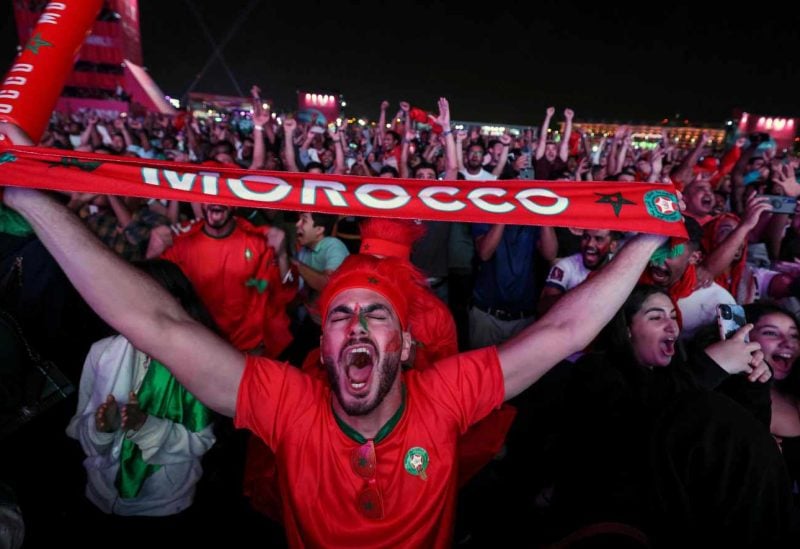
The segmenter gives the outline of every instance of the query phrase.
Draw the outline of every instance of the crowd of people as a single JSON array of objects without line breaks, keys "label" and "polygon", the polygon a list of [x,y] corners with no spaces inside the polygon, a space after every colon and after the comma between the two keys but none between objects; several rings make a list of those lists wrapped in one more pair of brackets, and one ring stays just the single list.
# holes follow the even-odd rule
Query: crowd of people
[{"label": "crowd of people", "polygon": [[[800,540],[800,408],[798,318],[800,311],[800,214],[775,212],[771,196],[800,197],[797,156],[779,153],[767,135],[741,136],[728,150],[712,151],[704,134],[692,149],[676,149],[667,131],[655,149],[637,149],[625,125],[594,147],[565,108],[559,141],[549,140],[556,109],[547,108],[540,130],[489,138],[475,128],[453,129],[447,98],[430,114],[401,101],[395,115],[383,101],[376,125],[339,125],[272,115],[253,86],[253,117],[123,116],[108,121],[92,113],[55,114],[39,145],[77,151],[263,170],[458,181],[509,179],[646,182],[682,192],[687,241],[604,229],[373,219],[82,193],[48,194],[7,184],[0,216],[2,303],[39,350],[80,383],[77,410],[65,430],[85,450],[86,496],[96,509],[92,522],[185,541],[183,525],[215,443],[228,451],[223,467],[242,467],[241,491],[254,510],[282,524],[289,546],[447,546],[491,543],[479,521],[508,492],[524,503],[502,516],[504,533],[520,533],[527,513],[541,519],[524,544],[679,547],[693,542],[758,547],[789,545]],[[718,329],[719,305],[744,305],[748,324],[725,338]],[[6,123],[1,130],[16,144],[32,144],[22,130]],[[240,444],[232,426],[254,433]]]}]

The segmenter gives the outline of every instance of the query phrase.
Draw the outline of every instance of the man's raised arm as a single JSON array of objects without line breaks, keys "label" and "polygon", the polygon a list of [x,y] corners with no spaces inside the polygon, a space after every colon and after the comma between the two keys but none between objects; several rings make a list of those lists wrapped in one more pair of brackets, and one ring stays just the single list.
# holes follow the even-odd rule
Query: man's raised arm
[{"label": "man's raised arm", "polygon": [[[191,318],[168,292],[146,275],[127,263],[102,244],[80,221],[72,212],[44,193],[26,188],[6,187],[4,191],[4,203],[25,217],[87,303],[107,322],[139,349],[163,363],[188,390],[209,407],[225,415],[233,415],[240,381],[244,367],[244,356],[230,345]],[[15,143],[25,145],[30,141],[18,141],[17,132],[7,129],[7,124],[0,124],[0,132],[14,136]],[[13,185],[14,181],[2,180],[2,184]]]},{"label": "man's raised arm", "polygon": [[626,244],[620,253],[598,273],[562,296],[557,303],[539,320],[499,347],[498,352],[504,376],[506,400],[514,397],[535,382],[557,363],[574,353],[583,350],[609,321],[625,301],[638,280],[652,254],[667,238],[662,236],[640,234]]}]

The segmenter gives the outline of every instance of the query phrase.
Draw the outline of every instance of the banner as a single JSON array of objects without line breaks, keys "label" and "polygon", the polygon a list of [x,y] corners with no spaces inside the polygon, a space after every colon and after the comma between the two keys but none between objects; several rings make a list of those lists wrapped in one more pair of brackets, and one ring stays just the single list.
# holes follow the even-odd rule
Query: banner
[{"label": "banner", "polygon": [[0,185],[157,198],[287,210],[308,211],[345,215],[432,220],[556,226],[632,231],[686,237],[674,189],[662,184],[509,180],[501,181],[452,181],[376,178],[246,170],[217,164],[184,164],[42,148],[0,145]]},{"label": "banner", "polygon": [[45,7],[31,36],[14,61],[0,88],[0,119],[14,123],[25,131],[34,141],[38,141],[45,129],[56,101],[73,66],[78,51],[91,28],[103,4],[103,0],[63,0],[59,2],[51,2]]}]

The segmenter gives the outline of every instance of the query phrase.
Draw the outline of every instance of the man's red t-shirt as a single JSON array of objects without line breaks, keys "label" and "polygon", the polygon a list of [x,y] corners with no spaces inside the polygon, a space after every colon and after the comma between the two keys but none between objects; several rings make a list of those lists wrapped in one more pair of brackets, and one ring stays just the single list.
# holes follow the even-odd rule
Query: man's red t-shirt
[{"label": "man's red t-shirt", "polygon": [[[238,394],[235,422],[237,427],[251,429],[276,452],[286,533],[290,546],[359,547],[449,547],[451,543],[458,474],[456,462],[458,437],[472,425],[501,405],[506,394],[496,348],[490,347],[446,358],[423,372],[412,370],[403,373],[406,390],[405,408],[399,421],[385,438],[375,444],[377,484],[382,495],[384,519],[370,519],[361,514],[356,500],[367,482],[352,469],[351,452],[361,444],[348,436],[337,423],[331,404],[332,393],[326,383],[305,374],[291,366],[260,357],[249,356]],[[418,463],[421,454],[425,476],[417,473],[408,463]]]},{"label": "man's red t-shirt", "polygon": [[[265,316],[274,312],[269,299],[281,286],[279,267],[274,263],[275,251],[267,244],[264,227],[259,228],[240,218],[236,218],[236,227],[230,235],[222,238],[209,237],[202,229],[203,222],[196,223],[189,232],[176,238],[174,245],[163,253],[162,257],[179,265],[191,282],[225,337],[238,349],[246,351],[256,347],[264,340]],[[278,314],[286,315],[285,311],[279,309]],[[269,356],[276,356],[276,352],[269,352]],[[286,342],[281,341],[279,345],[286,346]],[[264,341],[268,346],[274,342]],[[288,316],[286,323],[288,333]]]}]

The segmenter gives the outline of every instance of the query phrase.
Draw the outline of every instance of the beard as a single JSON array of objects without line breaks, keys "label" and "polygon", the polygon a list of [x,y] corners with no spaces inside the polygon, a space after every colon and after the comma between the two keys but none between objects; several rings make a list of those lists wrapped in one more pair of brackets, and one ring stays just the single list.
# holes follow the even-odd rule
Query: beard
[{"label": "beard", "polygon": [[330,385],[338,401],[346,413],[351,416],[362,416],[368,414],[381,404],[393,385],[401,363],[399,352],[384,353],[378,364],[374,366],[373,378],[377,376],[378,382],[378,393],[373,397],[368,397],[355,402],[346,401],[341,382],[342,375],[347,376],[337,366],[337,361],[329,356],[323,356],[323,363],[327,371]]},{"label": "beard", "polygon": [[208,226],[217,229],[225,227],[232,218],[233,212],[230,207],[212,205],[204,208],[203,214],[205,222]]}]

